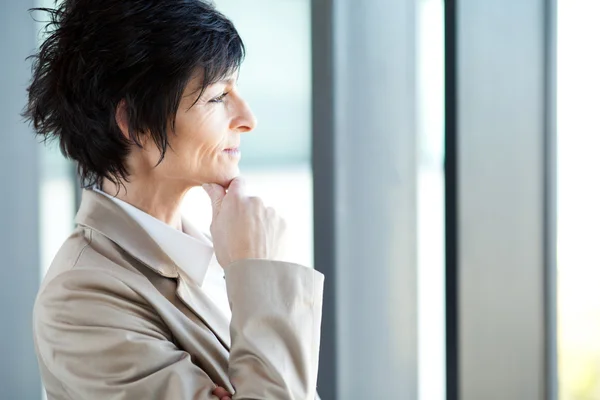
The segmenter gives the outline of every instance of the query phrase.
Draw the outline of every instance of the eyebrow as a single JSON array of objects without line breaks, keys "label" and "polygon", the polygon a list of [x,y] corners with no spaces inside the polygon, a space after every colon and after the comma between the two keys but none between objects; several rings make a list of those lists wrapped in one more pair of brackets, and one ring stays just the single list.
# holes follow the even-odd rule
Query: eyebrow
[{"label": "eyebrow", "polygon": [[237,83],[237,82],[239,79],[239,72],[234,76],[236,77],[232,77],[225,79],[223,79],[217,82],[217,83],[221,83],[231,85]]}]

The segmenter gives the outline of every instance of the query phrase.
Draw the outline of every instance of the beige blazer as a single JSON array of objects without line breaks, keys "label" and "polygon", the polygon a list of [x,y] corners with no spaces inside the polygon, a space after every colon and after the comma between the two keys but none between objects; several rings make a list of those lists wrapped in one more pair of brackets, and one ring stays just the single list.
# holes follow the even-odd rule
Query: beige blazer
[{"label": "beige blazer", "polygon": [[217,384],[233,393],[236,400],[315,399],[321,320],[323,277],[321,273],[297,264],[256,259],[235,262],[224,270],[232,317],[231,324],[197,286],[180,279],[175,265],[137,223],[115,203],[101,194],[86,189],[76,219],[77,227],[58,252],[41,286],[34,308],[34,339],[43,382],[49,399],[147,399],[200,400],[217,399],[210,393]]}]

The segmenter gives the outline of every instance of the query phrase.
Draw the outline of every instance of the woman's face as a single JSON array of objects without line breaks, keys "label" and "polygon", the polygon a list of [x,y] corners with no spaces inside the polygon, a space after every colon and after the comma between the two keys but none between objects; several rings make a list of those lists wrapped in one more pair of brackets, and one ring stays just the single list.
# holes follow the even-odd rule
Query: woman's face
[{"label": "woman's face", "polygon": [[160,157],[160,153],[150,140],[146,142],[153,146],[144,146],[143,168],[151,177],[153,181],[187,188],[208,183],[217,183],[225,187],[239,174],[240,148],[240,134],[253,130],[257,123],[255,117],[237,89],[235,78],[223,80],[206,88],[202,96],[196,101],[198,95],[199,77],[189,82],[184,92],[176,116],[174,133],[169,126],[169,137],[170,145],[162,162],[154,168]]}]

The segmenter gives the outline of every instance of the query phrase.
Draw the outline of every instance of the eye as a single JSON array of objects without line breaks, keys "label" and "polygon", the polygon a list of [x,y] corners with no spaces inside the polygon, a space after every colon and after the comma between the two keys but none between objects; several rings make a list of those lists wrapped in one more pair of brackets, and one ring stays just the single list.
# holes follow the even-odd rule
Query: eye
[{"label": "eye", "polygon": [[209,101],[209,103],[222,103],[224,99],[229,93],[230,92],[226,92]]}]

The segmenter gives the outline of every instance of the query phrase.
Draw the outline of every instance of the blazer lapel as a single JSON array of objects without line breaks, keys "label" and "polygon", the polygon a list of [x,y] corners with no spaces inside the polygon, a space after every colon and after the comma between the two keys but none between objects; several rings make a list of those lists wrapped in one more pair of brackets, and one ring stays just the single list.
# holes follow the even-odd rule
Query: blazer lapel
[{"label": "blazer lapel", "polygon": [[177,295],[181,301],[201,319],[213,332],[227,350],[230,350],[231,341],[229,329],[229,322],[221,312],[201,289],[198,285],[192,282],[184,275],[180,275],[178,279],[177,290]]},{"label": "blazer lapel", "polygon": [[226,349],[230,350],[230,343],[229,322],[197,284],[185,275],[180,273],[175,263],[164,253],[160,247],[132,217],[116,203],[102,194],[86,188],[82,194],[82,201],[75,220],[77,224],[87,227],[107,237],[147,267],[165,277],[177,279],[177,295],[181,301],[209,327]]}]

